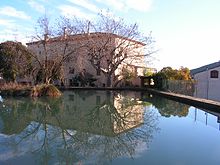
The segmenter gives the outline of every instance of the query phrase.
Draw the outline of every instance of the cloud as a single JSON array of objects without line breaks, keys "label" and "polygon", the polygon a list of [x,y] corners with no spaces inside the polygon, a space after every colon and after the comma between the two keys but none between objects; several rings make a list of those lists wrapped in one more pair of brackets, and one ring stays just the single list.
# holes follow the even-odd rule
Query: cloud
[{"label": "cloud", "polygon": [[125,8],[125,2],[124,4],[123,0],[104,0],[106,1],[100,0],[96,0],[96,2],[101,3],[107,6],[109,6],[109,8],[113,8],[117,10],[121,10]]},{"label": "cloud", "polygon": [[0,19],[0,26],[13,27],[15,24],[16,23],[12,20],[8,20]]},{"label": "cloud", "polygon": [[138,2],[134,0],[106,0],[104,1],[100,0],[96,0],[96,2],[102,3],[106,5],[107,6],[112,7],[117,10],[126,11],[130,10],[131,9],[138,11],[145,12],[150,10],[152,6],[153,2],[153,0],[138,0]]},{"label": "cloud", "polygon": [[44,13],[45,11],[45,7],[39,3],[33,0],[29,0],[28,3],[29,5],[37,11],[41,13]]},{"label": "cloud", "polygon": [[17,39],[18,35],[18,32],[14,30],[10,29],[7,29],[0,32],[0,42],[8,41],[9,40],[13,40],[13,41]]},{"label": "cloud", "polygon": [[4,15],[12,17],[14,17],[22,19],[28,19],[32,18],[25,13],[26,12],[16,10],[16,9],[10,6],[7,6],[0,8],[0,15]]},{"label": "cloud", "polygon": [[70,17],[75,16],[88,19],[93,17],[93,16],[91,13],[90,15],[87,13],[82,12],[79,8],[67,5],[62,5],[57,8],[61,11],[61,14],[67,17]]},{"label": "cloud", "polygon": [[128,9],[133,9],[139,11],[145,12],[150,10],[152,6],[153,2],[153,0],[138,0],[138,2],[134,0],[126,0],[125,2]]},{"label": "cloud", "polygon": [[97,6],[91,3],[87,0],[67,0],[70,2],[79,6],[87,9],[93,12],[98,13],[100,10]]},{"label": "cloud", "polygon": [[18,30],[16,29],[18,28],[9,28],[11,29],[7,29],[0,31],[0,42],[11,41],[15,41],[22,42],[24,44],[28,42],[29,40],[30,42],[29,34],[30,36],[30,32],[31,34],[33,30],[31,28],[31,30],[26,28],[24,29],[22,30],[24,31]]},{"label": "cloud", "polygon": [[9,41],[7,40],[15,41],[15,40],[20,42],[25,43],[29,40],[28,37],[31,34],[33,34],[33,29],[29,27],[18,24],[16,20],[12,20],[0,19],[0,42]]}]

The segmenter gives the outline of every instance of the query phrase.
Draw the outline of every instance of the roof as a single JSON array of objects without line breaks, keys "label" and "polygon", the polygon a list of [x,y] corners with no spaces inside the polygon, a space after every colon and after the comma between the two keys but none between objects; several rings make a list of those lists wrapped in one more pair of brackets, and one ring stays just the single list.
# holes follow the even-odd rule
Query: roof
[{"label": "roof", "polygon": [[[146,44],[142,42],[132,39],[126,37],[111,33],[99,32],[95,32],[93,33],[86,33],[71,35],[69,35],[67,39],[70,40],[68,41],[75,40],[78,36],[78,38],[81,37],[79,38],[87,37],[88,35],[89,34],[89,36],[93,37],[99,36],[102,35],[102,36],[106,35],[110,35],[115,37],[116,38],[121,38],[129,41],[134,42],[141,45],[145,46]],[[63,35],[60,36],[52,38],[49,38],[48,41],[51,42],[57,42],[65,40]],[[29,46],[30,45],[38,44],[42,42],[42,40],[38,40],[40,41],[36,41],[27,43],[25,44]]]},{"label": "roof", "polygon": [[152,71],[157,72],[157,69],[155,68],[150,67],[146,66],[135,65],[126,63],[126,65],[133,67],[139,68],[148,69]]},{"label": "roof", "polygon": [[220,61],[206,65],[202,66],[201,67],[190,70],[191,75],[194,75],[198,73],[203,72],[208,70],[213,69],[217,67],[220,67]]}]

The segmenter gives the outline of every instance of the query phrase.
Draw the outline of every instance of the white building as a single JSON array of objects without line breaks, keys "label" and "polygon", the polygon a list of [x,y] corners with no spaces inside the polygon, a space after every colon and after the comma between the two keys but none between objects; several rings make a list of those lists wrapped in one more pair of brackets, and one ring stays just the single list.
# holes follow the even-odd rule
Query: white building
[{"label": "white building", "polygon": [[220,74],[219,76],[220,70],[220,61],[218,62],[213,63],[191,70],[191,74],[192,76],[196,82],[195,87],[195,91],[194,96],[197,97],[214,100],[216,101],[220,101]]}]

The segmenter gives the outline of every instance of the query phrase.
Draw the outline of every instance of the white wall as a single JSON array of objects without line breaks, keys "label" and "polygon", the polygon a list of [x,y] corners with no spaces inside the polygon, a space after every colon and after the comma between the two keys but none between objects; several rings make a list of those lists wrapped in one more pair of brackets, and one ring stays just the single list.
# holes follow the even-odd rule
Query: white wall
[{"label": "white wall", "polygon": [[[212,69],[202,72],[199,73],[193,76],[196,81],[195,91],[194,96],[197,97],[202,98],[209,99],[217,101],[220,101],[220,66],[216,68]],[[216,70],[219,71],[219,73],[218,78],[210,78],[210,73],[212,70]]]}]

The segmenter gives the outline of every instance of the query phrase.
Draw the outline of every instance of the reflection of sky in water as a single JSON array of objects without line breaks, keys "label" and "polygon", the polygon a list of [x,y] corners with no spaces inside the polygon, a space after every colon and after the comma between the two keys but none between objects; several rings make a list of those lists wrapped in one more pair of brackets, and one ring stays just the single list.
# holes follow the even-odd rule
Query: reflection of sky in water
[{"label": "reflection of sky in water", "polygon": [[[36,133],[34,133],[27,137],[27,134],[33,132],[33,128],[34,128],[38,127],[39,123],[35,122],[32,122],[24,131],[19,134],[8,135],[0,134],[0,147],[1,145],[0,152],[0,163],[1,165],[1,161],[6,161],[10,160],[10,162],[17,164],[16,161],[23,161],[28,162],[32,164],[39,164],[38,159],[38,157],[36,157],[36,153],[38,155],[40,152],[44,138],[45,132],[42,124],[39,129]],[[62,142],[59,141],[62,140],[61,135],[58,128],[47,125],[47,131],[50,132],[47,136],[51,136],[53,132],[53,134],[54,138],[50,145],[54,148],[58,147]],[[73,135],[75,131],[70,131],[70,134]],[[67,137],[67,141],[68,139],[70,137]]]},{"label": "reflection of sky in water", "polygon": [[32,122],[22,133],[18,134],[8,135],[0,134],[0,147],[1,145],[0,154],[0,160],[7,160],[12,158],[17,157],[24,155],[29,152],[30,152],[30,145],[33,150],[38,147],[39,147],[39,141],[38,141],[42,136],[42,132],[40,131],[37,132],[36,137],[31,136],[24,141],[22,141],[20,142],[21,137],[23,137],[25,133],[25,132],[29,132],[30,128],[31,125],[35,125],[38,123]]},{"label": "reflection of sky in water", "polygon": [[3,99],[1,95],[0,96],[0,102],[3,102]]},{"label": "reflection of sky in water", "polygon": [[[11,135],[7,136],[9,135],[0,134],[0,162],[5,162],[9,161],[12,163],[16,163],[16,161],[23,161],[28,162],[32,164],[39,164],[34,160],[37,160],[34,153],[35,152],[38,154],[40,153],[36,152],[36,151],[40,151],[41,146],[44,139],[45,131],[43,131],[43,127],[41,124],[41,127],[39,131],[21,141],[21,137],[25,137],[27,132],[30,132],[34,129],[32,128],[36,126],[40,123],[32,122],[23,132],[17,135],[15,134]],[[61,134],[60,133],[60,129],[52,126],[48,125],[47,132],[48,130],[48,136],[51,136],[52,141],[48,142],[50,143],[48,147],[52,147],[54,151],[58,149],[60,147],[62,151],[62,147],[59,146],[63,144],[63,139]],[[103,155],[103,149],[106,147],[102,143],[102,141],[98,147],[99,148],[94,148],[93,153],[91,151],[89,155],[89,159],[82,158],[79,162],[87,164],[93,164],[97,163],[96,160],[93,160],[95,157]],[[140,157],[143,152],[147,149],[147,145],[145,142],[141,141],[136,141],[137,145],[136,144],[135,150],[137,153],[135,157]],[[90,135],[89,139],[89,143],[93,143],[93,142],[97,143],[98,140],[103,140],[104,136],[96,135]],[[59,162],[57,159],[58,155],[52,153],[53,160],[54,164],[55,162]],[[77,133],[76,131],[68,130],[68,133],[70,133],[70,135],[74,135]],[[68,142],[72,138],[66,134],[65,139]],[[72,147],[78,148],[78,144],[72,143]],[[130,158],[130,155],[120,155],[125,158]],[[111,139],[113,138],[108,138],[107,141]],[[52,134],[56,134],[55,136]]]}]

